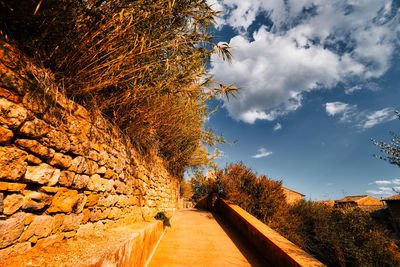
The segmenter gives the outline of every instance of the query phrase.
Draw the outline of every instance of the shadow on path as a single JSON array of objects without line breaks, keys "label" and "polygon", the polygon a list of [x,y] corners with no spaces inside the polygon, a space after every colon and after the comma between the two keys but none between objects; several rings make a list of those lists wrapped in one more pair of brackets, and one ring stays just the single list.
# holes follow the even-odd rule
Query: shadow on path
[{"label": "shadow on path", "polygon": [[249,242],[241,233],[237,231],[217,213],[213,212],[213,216],[218,223],[225,232],[233,242],[250,264],[255,267],[265,267],[272,266],[271,263],[267,262],[258,252],[254,246],[254,245]]}]

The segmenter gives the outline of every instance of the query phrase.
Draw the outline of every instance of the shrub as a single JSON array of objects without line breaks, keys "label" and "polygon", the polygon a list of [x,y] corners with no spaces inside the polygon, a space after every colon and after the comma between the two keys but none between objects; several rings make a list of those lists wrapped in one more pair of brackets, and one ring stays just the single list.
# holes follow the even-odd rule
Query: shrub
[{"label": "shrub", "polygon": [[276,214],[272,219],[270,225],[284,236],[314,256],[322,262],[329,266],[396,266],[400,265],[398,249],[391,240],[386,237],[384,232],[373,220],[369,214],[357,208],[342,209],[332,208],[322,204],[304,201],[301,201]]},{"label": "shrub", "polygon": [[258,176],[249,168],[242,163],[238,163],[229,165],[223,169],[215,169],[215,179],[208,179],[198,172],[191,181],[192,189],[194,194],[191,198],[195,201],[211,193],[217,193],[224,198],[238,205],[262,221],[267,223],[269,218],[285,205],[285,196],[281,188],[281,182],[272,180],[263,175]]},{"label": "shrub", "polygon": [[157,220],[159,220],[163,221],[163,224],[164,228],[168,226],[169,228],[170,224],[170,221],[168,217],[166,216],[164,212],[159,212],[153,217]]}]

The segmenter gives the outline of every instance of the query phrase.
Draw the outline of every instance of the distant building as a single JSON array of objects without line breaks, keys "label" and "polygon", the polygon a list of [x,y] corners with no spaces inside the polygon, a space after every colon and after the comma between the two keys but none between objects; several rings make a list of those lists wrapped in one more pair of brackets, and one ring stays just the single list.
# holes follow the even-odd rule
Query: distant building
[{"label": "distant building", "polygon": [[394,226],[396,231],[399,233],[400,227],[400,194],[399,194],[392,196],[382,200],[388,205],[390,213],[393,219]]},{"label": "distant building", "polygon": [[366,211],[371,212],[375,210],[382,209],[384,205],[381,201],[377,199],[367,195],[362,195],[358,196],[347,196],[342,199],[335,202],[335,207],[341,208],[346,207],[358,207]]},{"label": "distant building", "polygon": [[287,188],[283,187],[282,188],[284,193],[286,197],[286,200],[288,204],[293,204],[301,200],[302,200],[305,195]]}]

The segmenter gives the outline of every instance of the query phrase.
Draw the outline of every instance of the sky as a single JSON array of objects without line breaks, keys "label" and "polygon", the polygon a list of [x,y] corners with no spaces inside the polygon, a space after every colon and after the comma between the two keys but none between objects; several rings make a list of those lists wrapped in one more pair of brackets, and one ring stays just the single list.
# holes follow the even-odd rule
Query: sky
[{"label": "sky", "polygon": [[210,102],[211,108],[218,107],[218,111],[207,118],[206,126],[214,128],[217,134],[222,134],[229,142],[238,141],[234,144],[222,145],[218,148],[224,153],[215,161],[221,169],[231,162],[242,162],[259,174],[263,174],[275,180],[283,180],[283,186],[302,193],[310,200],[339,199],[345,196],[369,194],[380,199],[394,194],[392,188],[400,189],[400,168],[373,157],[380,152],[370,139],[390,141],[389,130],[400,134],[400,121],[396,118],[394,110],[399,110],[400,82],[400,1],[352,0],[206,0],[214,9],[220,11],[213,32],[219,42],[227,42],[231,47],[232,59],[230,63],[213,55],[209,70],[215,80],[227,84],[233,84],[240,89],[237,98],[221,98]]}]

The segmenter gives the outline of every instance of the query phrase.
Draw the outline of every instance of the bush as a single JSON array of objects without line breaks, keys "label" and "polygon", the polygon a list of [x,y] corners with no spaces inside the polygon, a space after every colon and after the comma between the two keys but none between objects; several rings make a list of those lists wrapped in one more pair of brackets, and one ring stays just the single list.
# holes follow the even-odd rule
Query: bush
[{"label": "bush", "polygon": [[400,266],[399,253],[397,248],[391,240],[386,237],[384,232],[373,220],[369,214],[357,208],[349,209],[342,209],[332,208],[322,204],[304,201],[301,201],[276,214],[271,221],[270,226],[328,266]]},{"label": "bush", "polygon": [[166,216],[164,212],[158,212],[154,218],[157,220],[162,220],[163,222],[163,224],[164,228],[168,226],[169,228],[170,224],[170,221],[168,217]]},{"label": "bush", "polygon": [[249,168],[242,163],[231,164],[224,168],[215,170],[215,179],[208,179],[198,172],[191,181],[192,189],[194,194],[191,198],[195,201],[211,193],[218,193],[221,197],[238,205],[262,221],[267,223],[270,217],[285,206],[285,196],[281,187],[281,182],[268,179],[265,175],[258,176]]},{"label": "bush", "polygon": [[181,175],[185,167],[193,165],[206,165],[210,158],[202,143],[213,144],[218,140],[209,130],[203,128],[204,118],[208,112],[206,101],[219,93],[235,92],[231,87],[221,85],[217,88],[203,89],[210,85],[211,78],[207,74],[206,66],[212,53],[220,53],[225,59],[230,57],[227,46],[214,44],[209,31],[216,14],[204,0],[53,0],[1,0],[0,5],[0,26],[1,38],[14,43],[22,50],[54,73],[57,81],[67,96],[90,109],[100,111],[102,115],[118,126],[122,132],[129,136],[139,150],[145,152],[153,148],[164,158],[172,172]]}]

